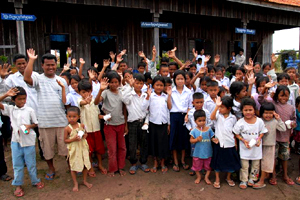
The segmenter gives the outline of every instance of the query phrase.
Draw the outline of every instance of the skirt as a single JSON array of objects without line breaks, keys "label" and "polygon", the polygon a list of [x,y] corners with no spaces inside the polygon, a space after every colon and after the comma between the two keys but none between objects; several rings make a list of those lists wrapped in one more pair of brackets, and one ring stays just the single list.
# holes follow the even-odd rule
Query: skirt
[{"label": "skirt", "polygon": [[149,125],[149,155],[160,158],[161,159],[165,159],[169,156],[168,139],[168,124],[166,124],[158,125],[150,122]]},{"label": "skirt", "polygon": [[213,147],[213,154],[210,167],[216,171],[223,172],[231,172],[235,171],[240,170],[241,166],[240,161],[240,157],[239,157],[235,147],[225,148],[221,148],[219,144],[212,143]]},{"label": "skirt", "polygon": [[170,125],[171,123],[170,132],[170,139],[169,143],[170,147],[170,150],[187,150],[190,148],[190,144],[189,139],[190,141],[190,136],[187,129],[186,128],[183,124],[184,124],[185,113],[170,113]]}]

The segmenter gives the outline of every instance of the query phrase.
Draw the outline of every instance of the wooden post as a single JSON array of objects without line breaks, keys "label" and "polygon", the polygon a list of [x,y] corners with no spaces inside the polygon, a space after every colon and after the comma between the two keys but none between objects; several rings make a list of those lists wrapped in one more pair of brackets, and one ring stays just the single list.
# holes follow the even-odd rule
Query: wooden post
[{"label": "wooden post", "polygon": [[[242,47],[244,50],[244,56],[246,57],[247,54],[246,52],[247,50],[247,34],[244,33],[242,37],[243,37],[242,40]],[[247,22],[243,22],[243,28],[246,29],[247,29]],[[248,59],[246,58],[245,63],[248,62],[246,60]]]},{"label": "wooden post", "polygon": [[[23,21],[16,21],[17,31],[18,50],[19,53],[22,54],[26,55],[25,46],[25,41],[24,30],[24,26]],[[15,10],[15,14],[22,14],[22,10],[23,6],[22,2],[17,1],[16,0],[14,4]]]},{"label": "wooden post", "polygon": [[[157,57],[159,57],[160,53],[159,40],[159,28],[154,28],[154,44],[156,48],[157,53]],[[153,21],[155,22],[159,22],[159,13],[153,13]]]}]

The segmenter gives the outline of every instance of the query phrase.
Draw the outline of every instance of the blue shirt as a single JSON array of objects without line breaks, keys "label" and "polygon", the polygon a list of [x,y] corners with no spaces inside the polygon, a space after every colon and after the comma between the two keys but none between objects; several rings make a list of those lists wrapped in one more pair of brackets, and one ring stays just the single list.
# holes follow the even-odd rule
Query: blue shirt
[{"label": "blue shirt", "polygon": [[212,157],[212,150],[211,139],[214,135],[214,133],[210,127],[209,130],[205,132],[200,131],[200,130],[196,128],[192,130],[190,134],[191,135],[196,139],[198,137],[202,135],[202,141],[200,142],[195,143],[195,148],[193,153],[193,157],[201,158],[202,159],[206,159]]},{"label": "blue shirt", "polygon": [[297,124],[297,128],[296,126],[295,130],[300,131],[300,113],[297,108],[296,110]]}]

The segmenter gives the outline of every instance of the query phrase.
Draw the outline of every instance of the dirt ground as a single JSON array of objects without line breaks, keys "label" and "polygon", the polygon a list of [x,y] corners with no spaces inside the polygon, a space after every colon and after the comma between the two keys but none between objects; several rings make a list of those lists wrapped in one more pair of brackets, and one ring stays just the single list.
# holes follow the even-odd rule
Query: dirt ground
[{"label": "dirt ground", "polygon": [[[88,181],[94,185],[91,189],[87,189],[82,183],[82,176],[77,177],[80,184],[79,188],[79,192],[72,192],[72,184],[71,174],[67,172],[67,165],[63,157],[55,156],[56,175],[54,181],[48,181],[44,179],[46,172],[47,166],[46,162],[41,160],[37,153],[37,161],[38,175],[45,184],[45,188],[39,190],[31,186],[28,174],[25,167],[25,181],[24,186],[25,196],[20,199],[53,199],[57,200],[64,199],[82,199],[89,200],[95,199],[99,200],[128,199],[132,200],[137,199],[161,199],[165,200],[172,199],[229,199],[233,200],[238,199],[248,200],[257,199],[270,199],[274,200],[279,199],[292,199],[290,200],[300,199],[300,185],[289,186],[282,181],[282,173],[278,173],[278,186],[272,186],[267,183],[267,187],[263,189],[257,190],[250,188],[243,190],[239,189],[237,179],[236,182],[236,187],[230,188],[225,181],[225,174],[222,174],[221,189],[215,189],[210,185],[206,185],[203,179],[199,185],[194,183],[195,177],[188,176],[188,172],[181,168],[180,172],[173,172],[170,165],[169,170],[165,175],[160,170],[156,173],[145,173],[138,169],[136,176],[128,173],[123,177],[119,176],[117,173],[115,177],[109,177],[100,173],[101,172],[96,169],[97,177],[93,178],[89,177]],[[0,181],[0,199],[16,199],[13,195],[14,188],[11,186],[11,182],[6,182]],[[298,164],[299,156],[292,153],[292,159],[289,163],[289,174],[294,180],[298,173]],[[13,174],[11,159],[11,151],[5,153],[8,169],[8,174],[12,176]],[[126,159],[126,170],[128,171],[130,164]],[[104,166],[107,166],[107,154],[104,159]],[[152,166],[153,161],[150,156],[148,164]],[[210,177],[212,183],[214,179],[214,172]],[[187,163],[191,164],[191,159],[187,159]]]}]

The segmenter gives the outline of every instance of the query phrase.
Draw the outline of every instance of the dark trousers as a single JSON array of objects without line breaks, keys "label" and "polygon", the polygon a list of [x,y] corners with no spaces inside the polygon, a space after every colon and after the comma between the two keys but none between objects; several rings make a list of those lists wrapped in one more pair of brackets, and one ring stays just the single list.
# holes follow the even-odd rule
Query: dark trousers
[{"label": "dark trousers", "polygon": [[[2,137],[5,141],[5,145],[7,141],[10,137],[11,139],[12,133],[10,118],[7,116],[5,116],[1,115],[1,119],[3,123],[2,128],[0,130],[2,134]],[[2,140],[1,141],[2,143]]]},{"label": "dark trousers", "polygon": [[128,137],[129,143],[128,150],[130,158],[130,160],[129,158],[131,164],[136,164],[138,160],[137,158],[136,151],[138,147],[138,144],[140,147],[140,158],[139,160],[141,164],[145,164],[147,162],[148,154],[148,134],[146,130],[142,130],[141,127],[143,126],[144,122],[144,120],[138,121],[140,120],[137,120],[133,122],[128,122]]},{"label": "dark trousers", "polygon": [[1,176],[7,173],[7,168],[4,155],[4,152],[2,140],[3,139],[1,135],[0,138],[0,142],[1,140],[0,145],[0,176]]},{"label": "dark trousers", "polygon": [[42,159],[43,157],[43,152],[41,148],[39,137],[39,130],[37,126],[35,129],[34,127],[35,134],[36,132],[36,137],[38,142],[39,154]]}]

